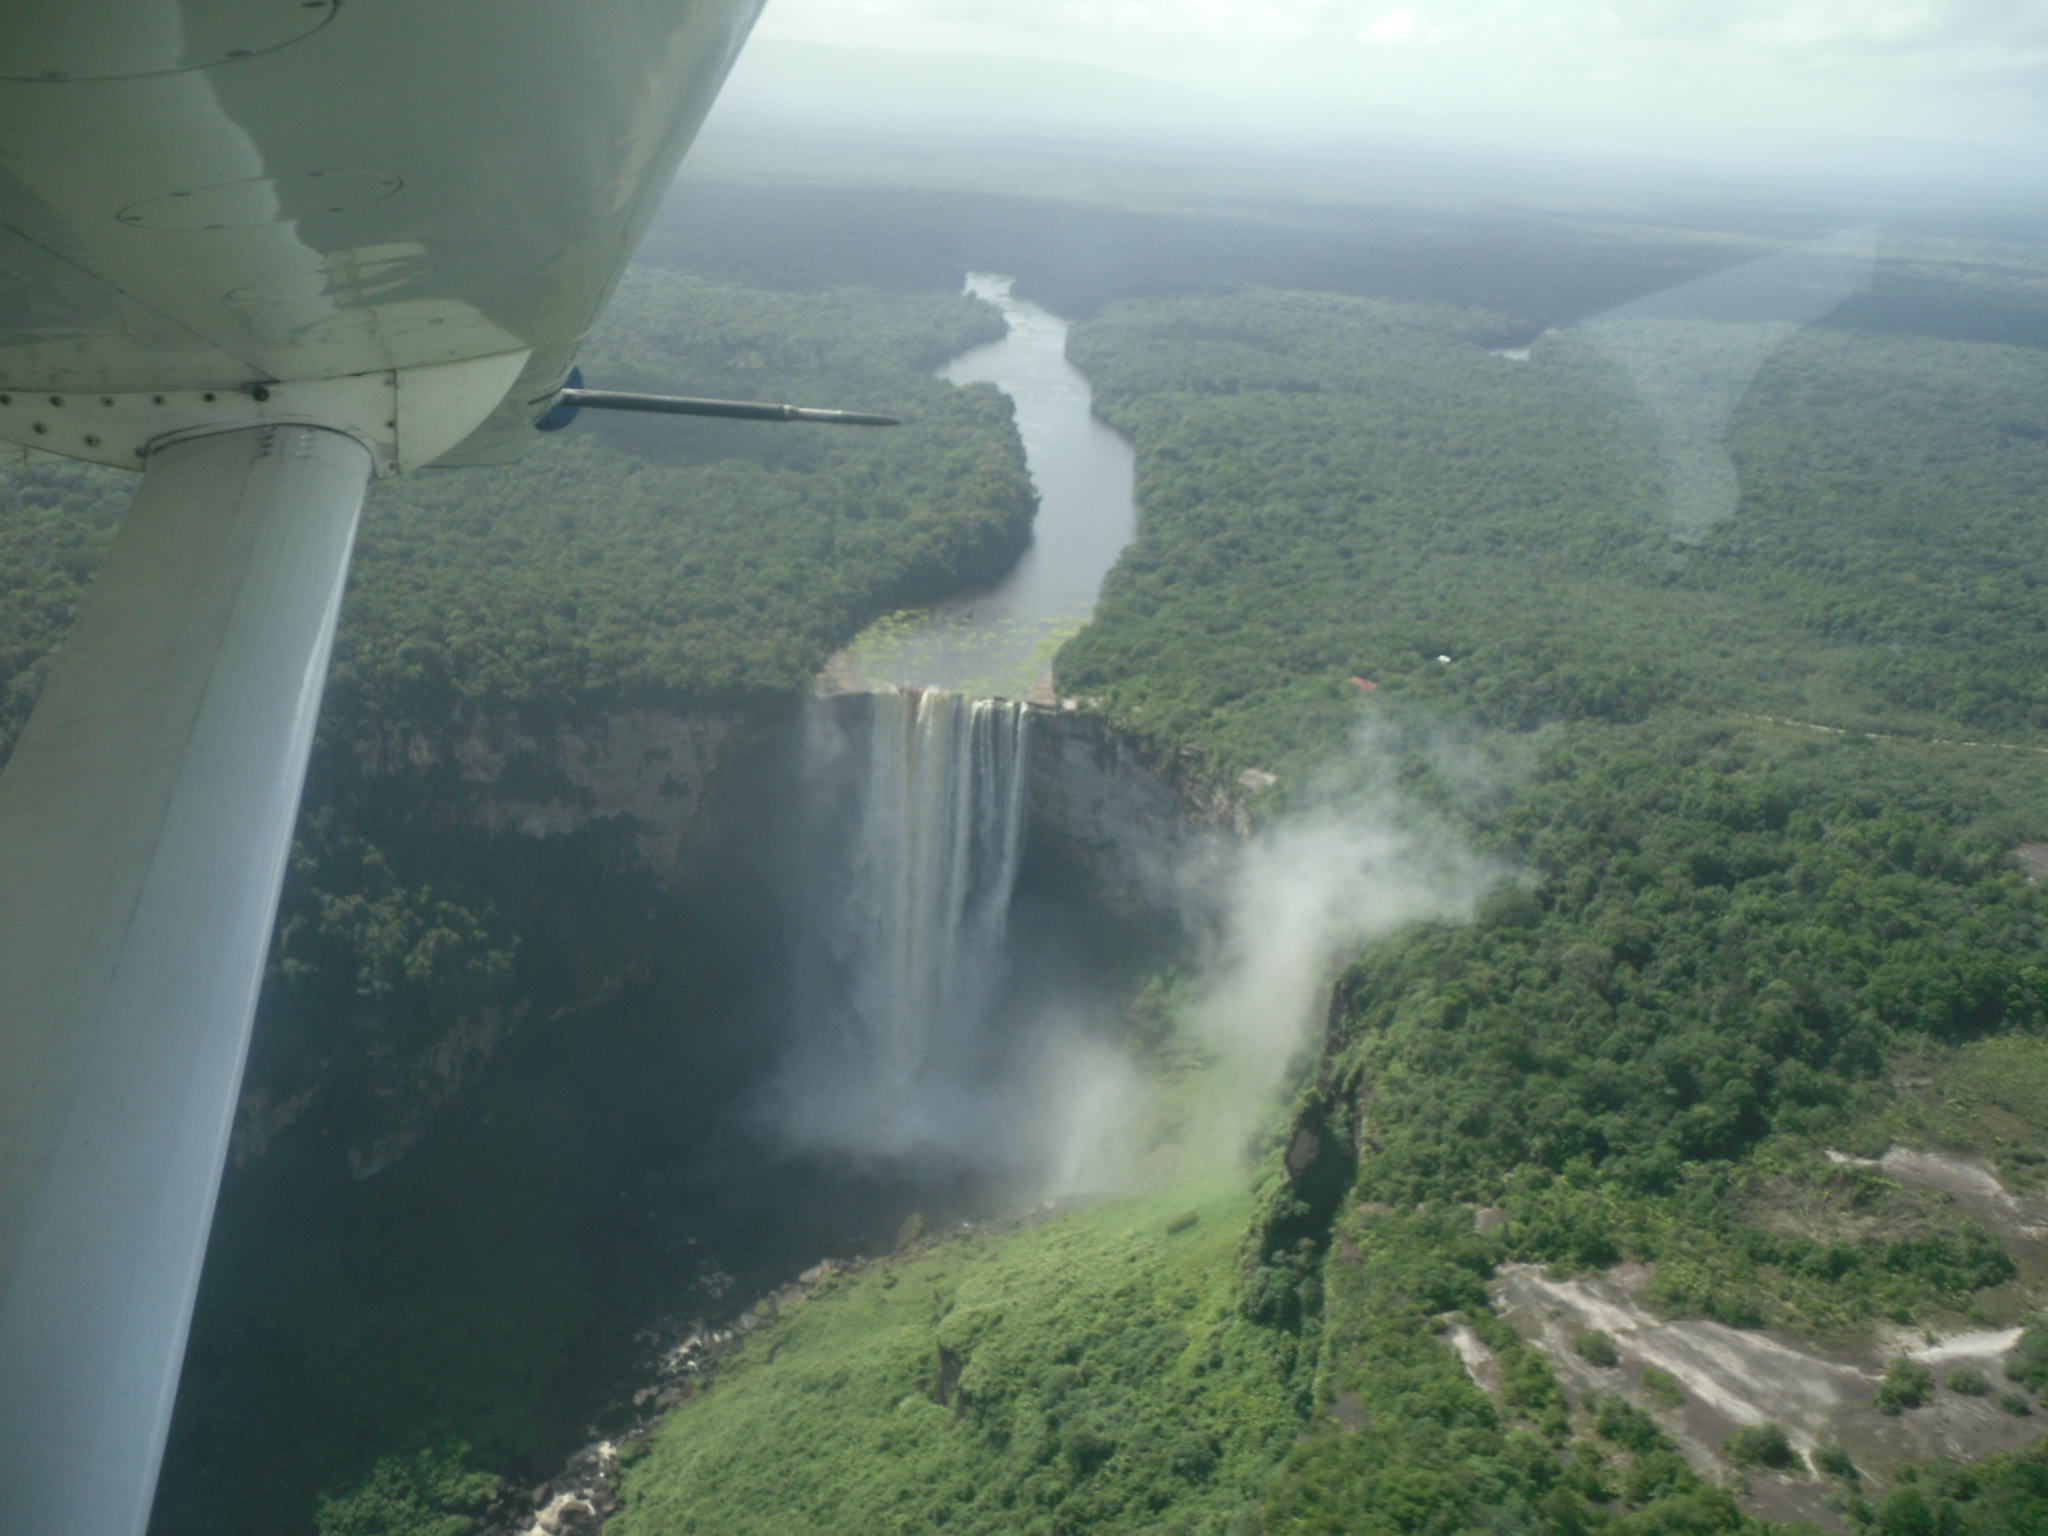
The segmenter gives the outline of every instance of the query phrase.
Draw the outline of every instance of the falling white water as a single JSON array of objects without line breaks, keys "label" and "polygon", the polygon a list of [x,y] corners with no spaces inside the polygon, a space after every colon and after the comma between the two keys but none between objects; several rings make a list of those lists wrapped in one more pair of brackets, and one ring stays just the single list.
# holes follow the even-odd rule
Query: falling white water
[{"label": "falling white water", "polygon": [[931,690],[874,695],[866,801],[859,829],[849,923],[860,950],[852,971],[852,1002],[874,1048],[880,1086],[898,1112],[909,1112],[918,1082],[978,1022],[1000,949],[1016,867],[1022,804],[1021,742],[1026,726],[1022,705]]},{"label": "falling white water", "polygon": [[805,1146],[864,1155],[895,1156],[971,1140],[973,1084],[987,1053],[982,1028],[1000,976],[1007,913],[1017,870],[1024,802],[1027,713],[1021,704],[932,690],[905,690],[819,703],[830,748],[814,753],[811,790],[829,814],[849,816],[842,878],[821,883],[813,928],[830,961],[805,1003],[805,1024],[781,1078],[777,1116],[786,1139]]}]

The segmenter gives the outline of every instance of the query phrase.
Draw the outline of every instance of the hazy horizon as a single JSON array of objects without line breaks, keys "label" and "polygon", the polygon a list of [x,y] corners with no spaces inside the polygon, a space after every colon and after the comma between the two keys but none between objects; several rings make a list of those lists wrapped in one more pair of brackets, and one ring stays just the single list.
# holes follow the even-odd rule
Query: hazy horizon
[{"label": "hazy horizon", "polygon": [[1391,140],[1876,173],[2027,182],[2041,177],[2048,116],[2048,8],[2038,4],[1745,5],[1699,16],[1667,5],[1533,7],[1514,0],[1464,0],[1428,10],[1321,0],[1212,0],[1209,4],[1023,7],[997,0],[938,8],[927,0],[875,0],[853,7],[775,0],[731,80],[714,120],[719,125],[1008,131],[1056,137],[1151,134],[1314,150]]}]

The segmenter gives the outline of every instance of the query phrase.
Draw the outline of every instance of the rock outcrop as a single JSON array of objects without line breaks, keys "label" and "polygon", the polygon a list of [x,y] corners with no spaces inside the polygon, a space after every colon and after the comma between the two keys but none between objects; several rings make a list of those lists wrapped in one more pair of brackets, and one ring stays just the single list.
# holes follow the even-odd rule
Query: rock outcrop
[{"label": "rock outcrop", "polygon": [[474,717],[442,734],[397,732],[356,742],[353,756],[364,779],[412,776],[423,784],[452,776],[463,819],[491,833],[509,830],[537,839],[563,835],[608,818],[629,818],[640,859],[663,876],[681,875],[712,840],[720,797],[736,764],[752,759],[787,727],[787,713],[776,709],[646,707],[598,712],[586,718],[537,723],[512,715]]},{"label": "rock outcrop", "polygon": [[1126,918],[1143,919],[1176,916],[1213,880],[1231,845],[1251,829],[1242,801],[1210,789],[1199,774],[1200,763],[1180,758],[1162,761],[1101,715],[1057,708],[1033,709],[1028,839],[1078,871],[1100,904]]},{"label": "rock outcrop", "polygon": [[[506,935],[552,984],[545,996],[512,991],[448,1009],[402,1010],[374,997],[331,996],[321,1018],[273,1037],[279,1044],[253,1060],[233,1147],[237,1165],[262,1157],[281,1135],[334,1136],[356,1178],[371,1178],[396,1163],[524,1038],[579,1023],[631,986],[661,972],[666,947],[686,937],[695,903],[724,901],[736,882],[765,877],[766,845],[788,839],[789,764],[797,754],[801,720],[794,703],[746,708],[635,707],[539,721],[508,714],[469,717],[441,731],[394,730],[330,751],[315,779],[328,801],[401,807],[408,829],[488,852],[485,897],[501,910],[526,910],[528,928]],[[1199,761],[1157,760],[1101,716],[1054,706],[1032,709],[1027,842],[1067,870],[1071,887],[1117,921],[1177,925],[1199,902],[1248,823],[1241,799],[1206,789]],[[640,895],[635,927],[605,932],[542,920],[547,904],[520,900],[549,880],[629,882]],[[574,872],[595,858],[604,871]]]}]

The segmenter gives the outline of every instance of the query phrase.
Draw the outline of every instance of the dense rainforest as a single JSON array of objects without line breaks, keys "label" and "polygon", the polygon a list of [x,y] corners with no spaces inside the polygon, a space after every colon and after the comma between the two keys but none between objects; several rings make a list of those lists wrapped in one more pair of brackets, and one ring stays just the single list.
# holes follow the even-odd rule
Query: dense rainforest
[{"label": "dense rainforest", "polygon": [[[982,581],[1014,560],[1027,538],[1033,501],[1003,397],[991,389],[952,389],[929,376],[944,359],[1002,332],[1001,317],[967,298],[844,290],[795,295],[714,282],[670,269],[629,271],[582,357],[587,376],[613,387],[859,404],[908,416],[910,425],[890,432],[801,433],[712,421],[602,422],[593,416],[504,469],[431,472],[377,486],[366,514],[323,729],[339,738],[462,709],[597,707],[648,697],[711,699],[801,688],[826,652],[875,613]],[[9,685],[2,743],[10,743],[133,484],[131,477],[64,463],[8,469],[4,651]]]},{"label": "dense rainforest", "polygon": [[[1483,1281],[1503,1263],[1652,1268],[1647,1300],[1662,1311],[1842,1345],[1880,1323],[2017,1323],[2031,1316],[2036,1265],[1952,1203],[1847,1176],[1826,1150],[1880,1155],[1895,1139],[1988,1155],[2014,1189],[2034,1186],[2043,1155],[2044,911],[2011,850],[2042,833],[2042,541],[2041,354],[2030,349],[1815,327],[1778,347],[1741,402],[1724,439],[1744,488],[1736,517],[1691,544],[1665,528],[1652,432],[1582,337],[1545,337],[1524,364],[1486,353],[1487,316],[1281,294],[1115,307],[1076,337],[1109,414],[1139,443],[1145,534],[1060,662],[1062,683],[1232,769],[1324,755],[1369,721],[1417,775],[1521,878],[1465,926],[1418,932],[1364,956],[1339,980],[1325,1053],[1301,1112],[1334,1150],[1270,1195],[1247,1307],[1319,1337],[1318,1393],[1355,1393],[1370,1430],[1327,1429],[1291,1453],[1264,1518],[1273,1530],[1451,1529],[1472,1523],[1700,1529],[1741,1524],[1737,1505],[1696,1485],[1637,1410],[1514,1387],[1489,1406],[1424,1325],[1448,1312],[1491,1330]],[[2001,1463],[1943,1495],[1957,1529],[2025,1529],[2040,1518],[2038,1466]],[[1425,749],[1452,721],[1493,755],[1498,776],[1477,801]],[[1837,1500],[1852,1520],[1910,1530],[1931,1506],[1904,1483],[1887,1501]],[[1517,1433],[1571,1442],[1563,1472]],[[1469,1232],[1473,1205],[1503,1213],[1488,1236]]]},{"label": "dense rainforest", "polygon": [[[1639,222],[1403,207],[1120,208],[1111,200],[696,181],[682,186],[580,361],[591,383],[897,411],[898,433],[586,419],[515,465],[378,486],[367,515],[253,1051],[268,1059],[358,1053],[372,1109],[455,1020],[546,1019],[373,1178],[346,1162],[347,1118],[274,1114],[229,1175],[153,1530],[415,1536],[501,1531],[572,1441],[593,1392],[574,1360],[637,1326],[608,1255],[628,1152],[580,1156],[632,1116],[705,1140],[748,1041],[709,1038],[730,975],[755,963],[736,865],[680,900],[636,862],[630,828],[609,820],[545,841],[461,820],[457,763],[413,748],[484,729],[579,729],[610,711],[787,710],[831,650],[879,615],[988,581],[1025,546],[1033,500],[1006,400],[929,374],[1002,321],[954,292],[967,266],[1017,272],[1021,291],[1080,319],[1068,350],[1138,454],[1140,533],[1056,667],[1057,689],[1205,796],[1239,796],[1269,825],[1338,802],[1457,838],[1498,875],[1470,922],[1424,922],[1343,960],[1327,1016],[1243,1157],[1134,1196],[1005,1220],[818,1277],[649,1435],[623,1437],[622,1531],[1712,1532],[1801,1519],[1884,1536],[2031,1533],[2048,1521],[2048,1470],[2035,1447],[2048,1329],[1988,1381],[1906,1359],[1911,1339],[2032,1323],[2048,1258],[2002,1211],[1900,1178],[1889,1148],[1974,1156],[2022,1203],[2048,1176],[2048,914],[2013,850],[2048,839],[2048,470],[2038,252],[1919,239],[1889,247],[1870,290],[1772,349],[1719,435],[1742,492],[1730,519],[1676,530],[1657,424],[1614,359],[1573,322],[1813,231],[1778,215]],[[1512,1300],[1575,1285],[1652,1319],[1730,1329],[1887,1372],[1877,1431],[1796,1447],[1770,1424],[1704,1442],[1678,1380]],[[130,481],[76,466],[0,470],[0,748],[13,737],[115,524]],[[1129,1042],[1161,1089],[1161,1136],[1200,1120],[1214,1064],[1194,1030],[1200,956],[1165,967],[1130,1007]],[[1913,1426],[1980,1411],[1995,1426],[1937,1459]],[[820,1212],[779,1275],[859,1245]]]}]

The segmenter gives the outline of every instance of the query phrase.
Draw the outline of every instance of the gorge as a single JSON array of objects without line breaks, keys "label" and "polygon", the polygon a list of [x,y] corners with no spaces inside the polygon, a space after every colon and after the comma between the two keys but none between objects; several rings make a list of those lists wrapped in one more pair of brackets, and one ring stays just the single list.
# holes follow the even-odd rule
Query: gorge
[{"label": "gorge", "polygon": [[[1085,1182],[1084,1153],[1041,1101],[1075,1034],[1113,1037],[1147,958],[1180,941],[1164,870],[1212,834],[1164,764],[1091,716],[917,686],[684,705],[468,707],[324,741],[308,803],[344,808],[309,821],[300,868],[384,868],[388,846],[431,880],[366,898],[317,895],[321,929],[286,943],[285,956],[341,923],[473,953],[453,986],[409,1001],[404,971],[338,988],[287,960],[265,999],[155,1530],[252,1530],[362,1453],[378,1444],[388,1407],[406,1401],[414,1422],[460,1422],[482,1459],[517,1477],[546,1476],[649,1376],[647,1333],[726,1321],[824,1255],[886,1252],[907,1215],[942,1225]],[[1043,667],[1049,623],[1067,626],[1132,528],[1128,450],[1110,454],[1108,483],[1077,475],[1072,436],[1111,436],[1088,416],[1085,386],[1047,428],[1041,399],[1025,455],[1066,454],[1064,492],[1045,493],[1022,607],[969,599],[937,621],[956,643],[990,635],[1012,660]],[[1072,391],[1056,324],[1035,310],[1040,384]],[[255,1488],[229,1443],[249,1444],[277,1495]]]}]

